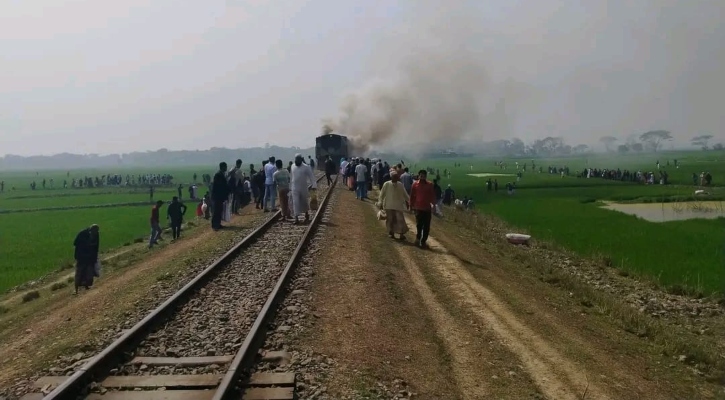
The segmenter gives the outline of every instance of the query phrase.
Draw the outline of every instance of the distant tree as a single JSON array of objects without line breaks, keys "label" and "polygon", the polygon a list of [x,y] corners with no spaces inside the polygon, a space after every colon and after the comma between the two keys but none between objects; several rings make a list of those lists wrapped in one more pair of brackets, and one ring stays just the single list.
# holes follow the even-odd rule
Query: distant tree
[{"label": "distant tree", "polygon": [[709,146],[708,147],[709,142],[713,137],[713,135],[701,135],[694,137],[691,141],[691,142],[694,146],[698,146],[702,148],[702,150],[708,150]]},{"label": "distant tree", "polygon": [[635,143],[628,147],[630,147],[630,149],[636,152],[640,152],[644,151],[644,147],[642,143]]},{"label": "distant tree", "polygon": [[718,143],[713,146],[713,150],[715,150],[722,151],[725,147],[722,143]]},{"label": "distant tree", "polygon": [[589,146],[584,144],[580,144],[578,145],[577,145],[572,148],[573,152],[579,154],[587,152],[589,150]]},{"label": "distant tree", "polygon": [[600,138],[600,142],[604,144],[608,152],[613,152],[614,150],[614,143],[618,140],[616,137],[610,136],[605,136]]},{"label": "distant tree", "polygon": [[644,133],[639,136],[640,141],[646,144],[647,148],[655,152],[659,150],[661,146],[663,141],[670,140],[673,138],[670,132],[665,130],[655,130],[653,131],[649,131]]},{"label": "distant tree", "polygon": [[630,145],[629,147],[627,144],[622,144],[621,146],[620,144],[617,148],[618,153],[623,154],[627,153],[630,149]]}]

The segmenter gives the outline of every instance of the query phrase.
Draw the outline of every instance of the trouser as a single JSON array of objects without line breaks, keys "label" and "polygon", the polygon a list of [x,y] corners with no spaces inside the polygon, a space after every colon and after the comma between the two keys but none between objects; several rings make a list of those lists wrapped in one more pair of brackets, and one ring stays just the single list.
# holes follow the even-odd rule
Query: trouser
[{"label": "trouser", "polygon": [[241,193],[235,192],[232,196],[232,213],[238,213],[239,210],[241,206]]},{"label": "trouser", "polygon": [[182,223],[182,220],[178,219],[180,220],[172,220],[171,223],[172,235],[173,239],[178,239],[180,236],[181,227]]},{"label": "trouser", "polygon": [[425,244],[428,238],[430,229],[431,219],[431,211],[424,211],[416,210],[415,213],[417,231],[416,236],[416,240],[420,242],[420,244]]},{"label": "trouser", "polygon": [[331,185],[333,181],[332,180],[331,175],[330,173],[326,173],[325,175],[326,177],[328,186],[330,186]]},{"label": "trouser", "polygon": [[364,181],[357,181],[356,184],[356,196],[358,199],[362,199],[366,197],[366,182]]},{"label": "trouser", "polygon": [[223,210],[223,206],[224,200],[214,200],[212,203],[213,207],[212,208],[212,213],[211,224],[212,228],[216,229],[221,227],[222,216]]},{"label": "trouser", "polygon": [[160,236],[162,232],[162,230],[159,224],[157,223],[152,223],[151,226],[151,232],[149,242],[149,247],[150,247],[157,243]]},{"label": "trouser", "polygon": [[254,191],[255,200],[255,204],[256,208],[261,208],[262,206],[264,195],[264,188],[262,187],[256,187]]},{"label": "trouser", "polygon": [[[263,203],[264,209],[275,209],[276,192],[276,188],[274,184],[265,184],[265,190]],[[269,208],[267,207],[268,201],[270,205]]]},{"label": "trouser", "polygon": [[290,217],[291,213],[289,205],[289,197],[290,189],[279,189],[278,193],[281,211],[283,217]]}]

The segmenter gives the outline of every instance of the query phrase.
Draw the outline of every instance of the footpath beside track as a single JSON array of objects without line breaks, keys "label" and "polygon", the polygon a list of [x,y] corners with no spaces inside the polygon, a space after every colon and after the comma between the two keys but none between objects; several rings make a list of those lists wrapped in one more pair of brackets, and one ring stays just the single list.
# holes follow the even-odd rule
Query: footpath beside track
[{"label": "footpath beside track", "polygon": [[[26,394],[22,399],[167,399],[173,400],[238,398],[244,390],[246,398],[283,398],[280,393],[288,393],[293,398],[294,374],[262,374],[244,378],[244,373],[254,362],[258,350],[264,341],[267,327],[285,293],[286,286],[324,213],[332,191],[326,186],[318,189],[320,204],[317,212],[311,212],[310,224],[297,225],[281,220],[279,212],[250,234],[116,340],[69,376],[45,376],[36,381],[34,386],[42,392]],[[287,386],[280,389],[269,386]]]}]

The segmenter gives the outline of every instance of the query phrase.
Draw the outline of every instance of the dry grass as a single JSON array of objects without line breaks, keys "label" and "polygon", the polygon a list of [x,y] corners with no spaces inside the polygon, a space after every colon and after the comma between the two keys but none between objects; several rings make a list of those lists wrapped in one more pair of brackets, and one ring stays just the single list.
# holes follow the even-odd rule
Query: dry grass
[{"label": "dry grass", "polygon": [[[512,257],[518,264],[523,266],[522,270],[538,276],[540,280],[570,292],[582,305],[610,319],[620,328],[641,338],[645,338],[660,346],[663,355],[674,357],[685,356],[688,363],[695,366],[706,375],[709,382],[725,381],[725,362],[715,342],[696,335],[680,326],[680,320],[656,319],[646,313],[642,313],[615,296],[597,289],[555,265],[548,262],[534,251],[523,250],[508,244],[496,232],[500,233],[511,229],[503,221],[495,217],[468,211],[462,212],[447,210],[446,221],[466,230],[476,239],[495,248],[502,256]],[[596,268],[604,269],[614,267],[606,257],[599,257],[592,260],[580,260]],[[535,247],[550,251],[565,251],[555,244],[537,242]],[[646,283],[655,286],[654,281],[643,279]],[[567,252],[566,257],[571,258],[577,257]],[[683,295],[694,294],[683,290]]]}]

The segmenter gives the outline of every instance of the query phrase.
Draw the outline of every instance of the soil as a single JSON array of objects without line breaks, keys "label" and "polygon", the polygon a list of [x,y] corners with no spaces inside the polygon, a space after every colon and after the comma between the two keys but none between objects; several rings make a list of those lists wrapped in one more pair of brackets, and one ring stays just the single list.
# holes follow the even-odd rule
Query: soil
[{"label": "soil", "polygon": [[[47,365],[56,357],[73,349],[85,351],[78,348],[78,343],[86,343],[94,334],[115,326],[144,296],[153,296],[152,290],[159,273],[181,275],[188,266],[186,259],[197,259],[199,254],[205,254],[217,249],[220,238],[233,235],[235,227],[247,226],[258,212],[247,206],[241,216],[235,217],[228,225],[232,229],[214,233],[203,219],[199,222],[200,226],[189,232],[182,232],[182,238],[173,243],[165,244],[143,254],[141,259],[102,275],[88,291],[82,289],[78,295],[73,294],[72,283],[64,289],[45,294],[38,300],[15,307],[2,316],[2,327],[0,334],[0,387],[6,387],[32,374],[38,369]],[[130,252],[124,250],[111,254],[115,258],[122,258]],[[170,239],[169,235],[165,235],[167,243]]]}]

